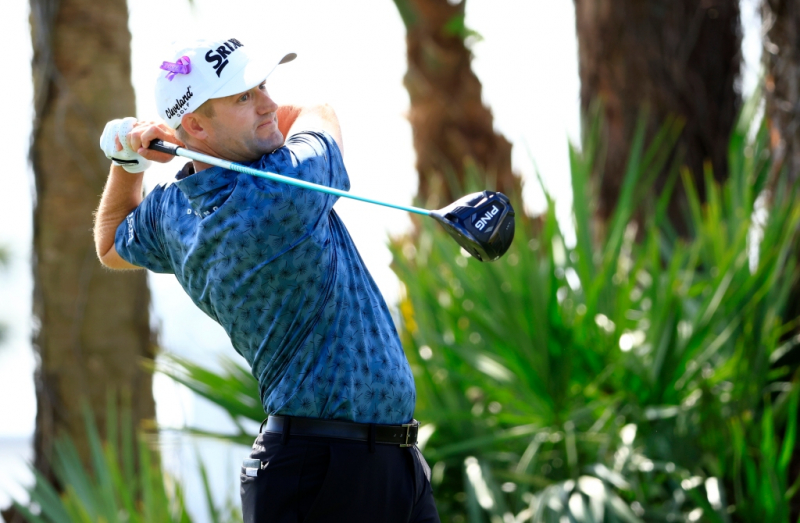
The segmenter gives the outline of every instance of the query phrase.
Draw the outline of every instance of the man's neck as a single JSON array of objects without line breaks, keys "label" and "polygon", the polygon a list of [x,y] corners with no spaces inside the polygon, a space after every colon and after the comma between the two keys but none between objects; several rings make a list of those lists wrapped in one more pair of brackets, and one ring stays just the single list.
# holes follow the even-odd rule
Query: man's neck
[{"label": "man's neck", "polygon": [[194,167],[195,173],[197,173],[208,168],[212,167],[212,165],[201,162],[197,160],[192,160]]}]

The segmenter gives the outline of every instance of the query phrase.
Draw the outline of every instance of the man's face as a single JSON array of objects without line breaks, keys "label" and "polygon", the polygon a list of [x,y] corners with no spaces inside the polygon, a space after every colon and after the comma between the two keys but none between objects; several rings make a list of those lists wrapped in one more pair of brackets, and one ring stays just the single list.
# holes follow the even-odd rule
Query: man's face
[{"label": "man's face", "polygon": [[243,93],[208,101],[213,103],[213,116],[205,119],[208,136],[206,143],[212,150],[215,155],[237,162],[248,162],[253,161],[283,145],[285,139],[279,130],[276,111],[279,107],[269,96],[266,89],[266,81],[261,84]]}]

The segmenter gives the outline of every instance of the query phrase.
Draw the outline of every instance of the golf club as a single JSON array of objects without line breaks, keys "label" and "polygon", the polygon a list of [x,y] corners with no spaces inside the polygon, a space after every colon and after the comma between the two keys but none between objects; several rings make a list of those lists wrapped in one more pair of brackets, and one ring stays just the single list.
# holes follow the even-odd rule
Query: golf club
[{"label": "golf club", "polygon": [[515,213],[507,196],[500,192],[484,191],[467,195],[439,210],[428,210],[417,207],[388,203],[357,195],[344,191],[252,168],[239,164],[200,153],[160,140],[154,140],[149,144],[149,149],[187,158],[231,170],[324,193],[357,200],[432,217],[439,222],[455,241],[471,255],[480,261],[493,261],[499,259],[508,249],[513,239],[515,228]]}]

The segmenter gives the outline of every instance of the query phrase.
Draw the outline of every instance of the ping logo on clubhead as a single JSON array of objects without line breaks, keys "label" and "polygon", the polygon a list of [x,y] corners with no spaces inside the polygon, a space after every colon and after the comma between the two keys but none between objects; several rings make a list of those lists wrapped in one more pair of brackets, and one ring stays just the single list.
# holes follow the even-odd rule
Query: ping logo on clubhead
[{"label": "ping logo on clubhead", "polygon": [[493,204],[492,208],[485,213],[482,218],[478,219],[475,223],[475,227],[480,231],[484,229],[491,219],[499,213],[499,209]]}]

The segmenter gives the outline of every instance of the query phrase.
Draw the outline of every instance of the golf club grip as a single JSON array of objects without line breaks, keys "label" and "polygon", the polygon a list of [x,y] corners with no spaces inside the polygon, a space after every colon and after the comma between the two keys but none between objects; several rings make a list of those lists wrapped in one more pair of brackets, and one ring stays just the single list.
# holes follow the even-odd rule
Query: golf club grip
[{"label": "golf club grip", "polygon": [[177,150],[179,146],[159,139],[155,139],[150,142],[148,149],[154,150],[160,152],[166,153],[172,155],[177,156]]}]

